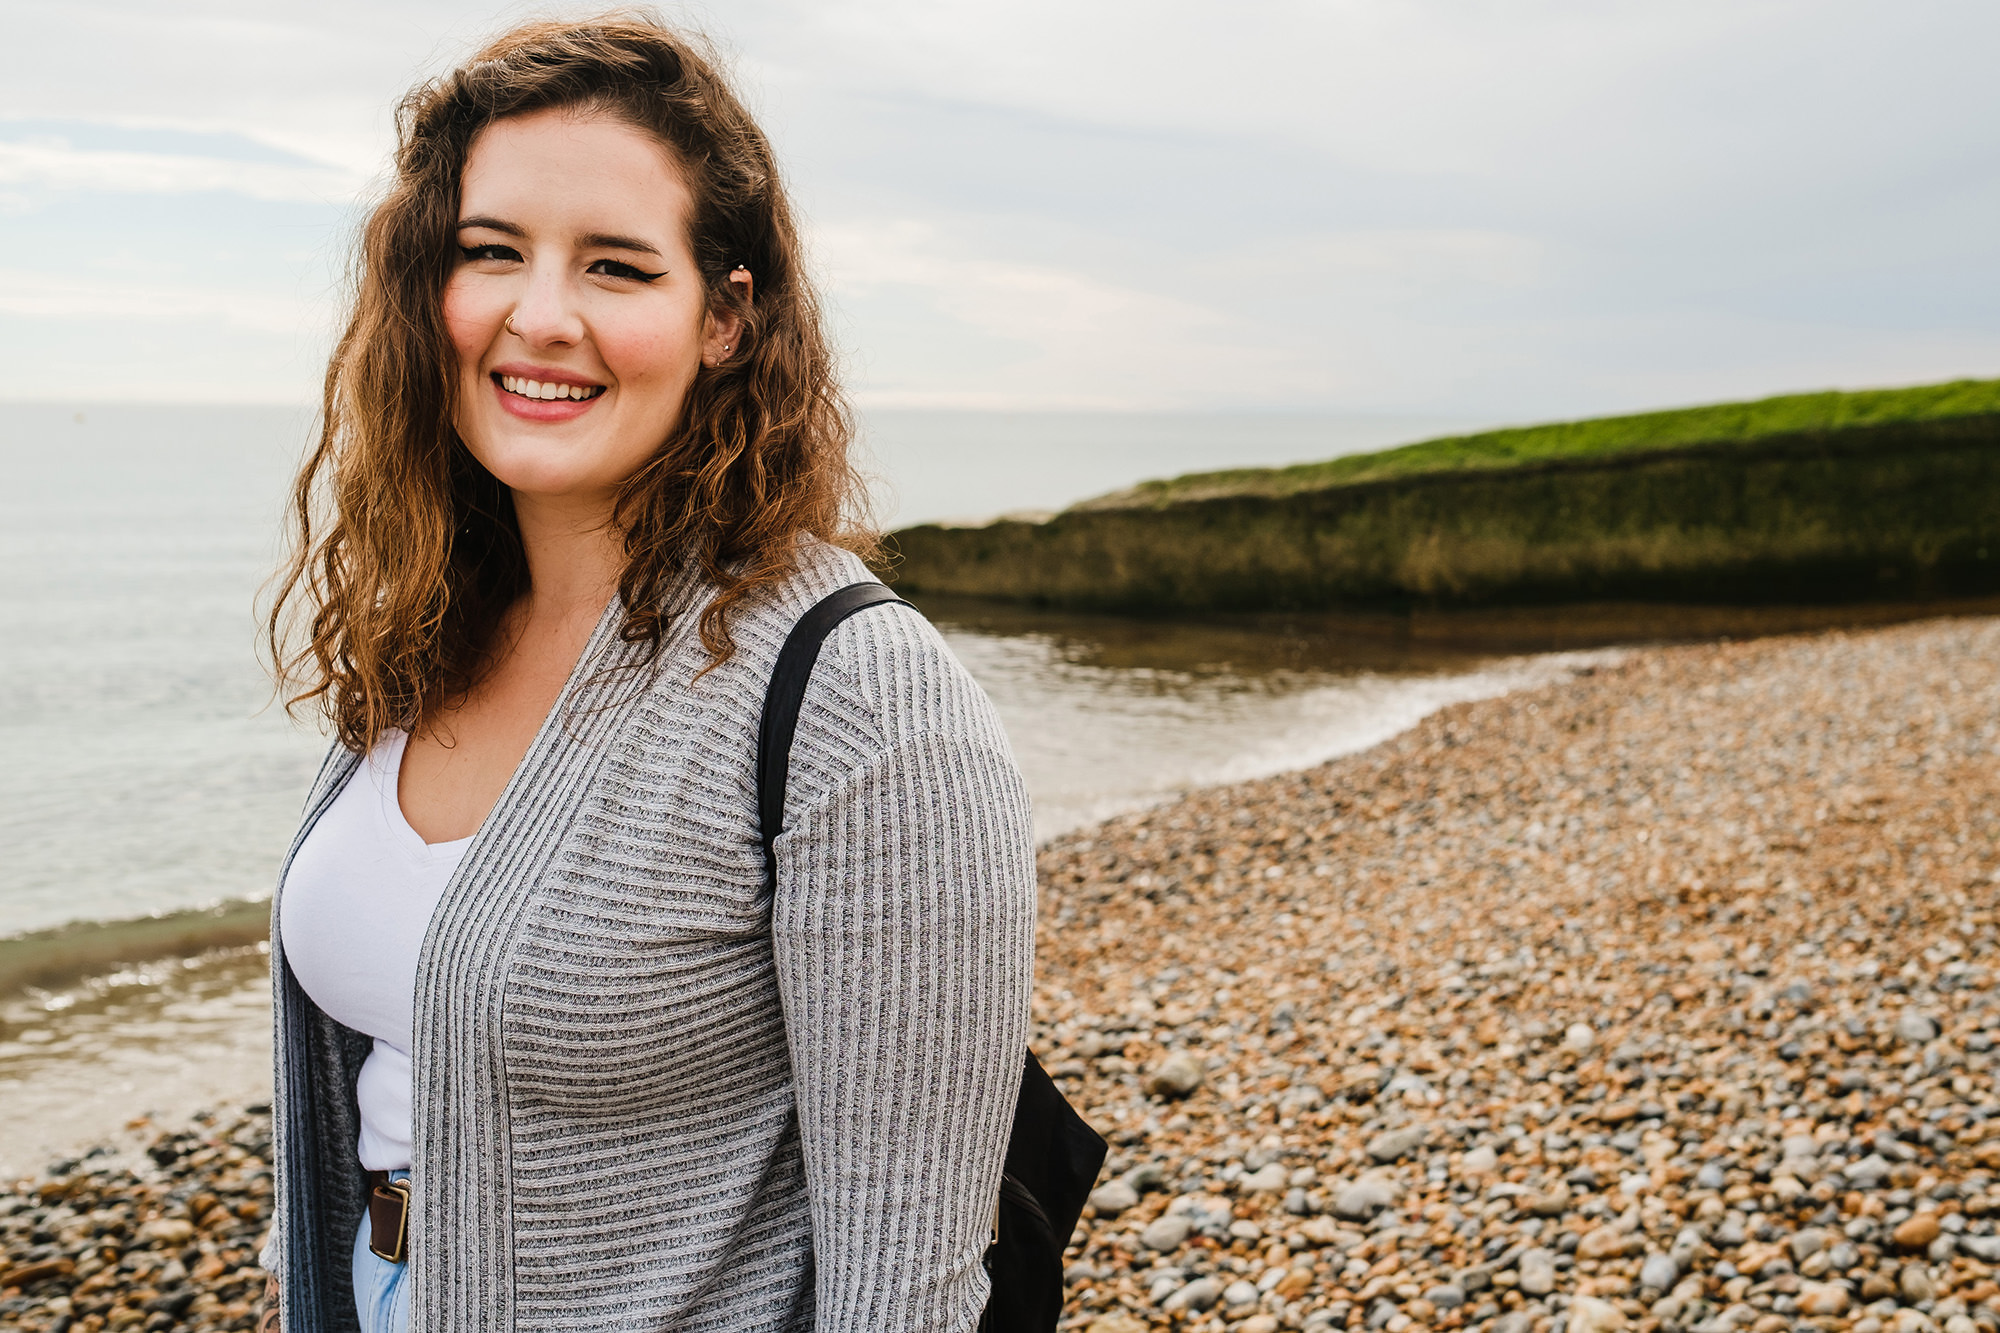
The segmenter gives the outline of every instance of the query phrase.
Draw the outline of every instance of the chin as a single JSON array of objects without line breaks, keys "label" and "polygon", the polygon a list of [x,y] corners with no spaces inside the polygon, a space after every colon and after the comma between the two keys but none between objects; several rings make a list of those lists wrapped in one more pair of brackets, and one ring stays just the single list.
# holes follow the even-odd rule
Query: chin
[{"label": "chin", "polygon": [[579,468],[575,450],[565,448],[545,436],[541,440],[502,439],[494,445],[470,449],[475,459],[502,485],[515,492],[526,495],[560,496],[591,488],[595,479],[587,468]]}]

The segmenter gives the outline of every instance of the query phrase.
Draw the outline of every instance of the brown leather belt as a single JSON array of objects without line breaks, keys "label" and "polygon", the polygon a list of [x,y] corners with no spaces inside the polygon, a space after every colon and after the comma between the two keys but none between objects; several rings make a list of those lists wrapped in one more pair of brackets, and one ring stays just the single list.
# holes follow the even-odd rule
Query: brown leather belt
[{"label": "brown leather belt", "polygon": [[372,1254],[391,1263],[401,1264],[406,1261],[411,1192],[408,1178],[392,1179],[388,1171],[368,1171],[367,1176],[369,1188],[367,1201],[371,1232],[369,1247]]}]

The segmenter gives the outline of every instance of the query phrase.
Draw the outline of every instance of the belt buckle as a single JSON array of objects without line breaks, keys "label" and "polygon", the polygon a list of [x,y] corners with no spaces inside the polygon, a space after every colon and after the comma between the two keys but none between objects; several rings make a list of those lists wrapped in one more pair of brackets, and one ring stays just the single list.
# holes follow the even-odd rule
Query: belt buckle
[{"label": "belt buckle", "polygon": [[[368,1249],[377,1257],[394,1264],[402,1264],[406,1259],[408,1226],[410,1213],[411,1189],[408,1179],[397,1179],[371,1189],[371,1235]],[[395,1195],[399,1208],[392,1252],[385,1252],[376,1246],[372,1223],[372,1198],[386,1199],[391,1194]]]}]

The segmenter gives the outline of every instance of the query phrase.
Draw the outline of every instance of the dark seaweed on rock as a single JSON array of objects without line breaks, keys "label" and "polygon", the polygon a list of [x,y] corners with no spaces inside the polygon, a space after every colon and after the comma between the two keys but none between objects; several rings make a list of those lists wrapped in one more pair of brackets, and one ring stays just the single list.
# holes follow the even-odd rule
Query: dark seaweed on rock
[{"label": "dark seaweed on rock", "polygon": [[[1068,608],[1164,614],[1240,611],[1406,610],[1619,601],[1765,605],[1944,599],[2000,592],[2000,386],[1978,384],[1888,395],[1907,410],[1785,412],[1764,423],[1792,427],[1749,433],[1722,408],[1675,414],[1656,434],[1608,428],[1652,416],[1538,429],[1563,447],[1494,449],[1470,462],[1453,455],[1423,465],[1389,466],[1385,460],[1434,448],[1428,444],[1301,469],[1238,474],[1078,505],[1042,523],[1002,521],[982,527],[918,526],[893,534],[894,580],[904,594],[978,597]],[[1612,443],[1587,448],[1562,442],[1596,424]],[[1735,433],[1689,438],[1698,423]]]}]

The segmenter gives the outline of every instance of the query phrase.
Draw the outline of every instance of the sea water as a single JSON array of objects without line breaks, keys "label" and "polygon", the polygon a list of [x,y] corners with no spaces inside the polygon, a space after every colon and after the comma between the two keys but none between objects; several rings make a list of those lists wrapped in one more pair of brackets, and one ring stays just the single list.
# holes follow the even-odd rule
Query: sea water
[{"label": "sea water", "polygon": [[[310,414],[287,408],[0,405],[0,838],[0,968],[62,948],[74,975],[0,995],[0,1172],[31,1169],[57,1148],[107,1134],[131,1114],[249,1098],[268,1082],[262,954],[242,939],[246,905],[205,938],[201,917],[179,931],[181,957],[137,959],[132,940],[158,925],[100,925],[267,897],[325,739],[277,707],[257,656],[259,591],[277,563],[287,482],[310,438]],[[1295,768],[1376,743],[1442,705],[1560,676],[1575,659],[1418,654],[1274,624],[1182,625],[935,603],[924,606],[996,703],[1026,777],[1041,838],[1202,785]],[[1053,417],[911,413],[870,419],[871,467],[891,484],[877,512],[903,522],[1060,505],[1156,474],[1324,456],[1420,434],[1433,423],[1291,418]],[[81,922],[55,940],[5,938]]]},{"label": "sea water", "polygon": [[[125,919],[266,894],[324,739],[281,708],[259,663],[259,593],[277,563],[288,481],[309,441],[311,416],[295,408],[0,405],[0,786],[0,937],[77,921]],[[1395,724],[1438,687],[1358,678],[1339,661],[1280,676],[1240,662],[1189,660],[1187,669],[1078,664],[1092,627],[1071,617],[1061,635],[1019,618],[1002,630],[943,622],[954,647],[996,698],[1028,775],[1043,836],[1175,788],[1314,757]],[[1276,462],[1379,444],[1438,423],[1411,419],[919,413],[877,413],[867,431],[885,516],[904,522],[1022,506],[1052,508],[1113,486],[1194,467]]]}]

